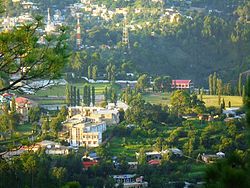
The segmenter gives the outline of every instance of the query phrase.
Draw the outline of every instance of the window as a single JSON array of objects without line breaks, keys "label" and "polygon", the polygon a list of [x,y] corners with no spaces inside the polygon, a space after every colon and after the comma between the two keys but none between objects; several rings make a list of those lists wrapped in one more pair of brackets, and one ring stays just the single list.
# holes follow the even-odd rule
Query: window
[{"label": "window", "polygon": [[91,144],[91,141],[88,141],[88,144]]}]

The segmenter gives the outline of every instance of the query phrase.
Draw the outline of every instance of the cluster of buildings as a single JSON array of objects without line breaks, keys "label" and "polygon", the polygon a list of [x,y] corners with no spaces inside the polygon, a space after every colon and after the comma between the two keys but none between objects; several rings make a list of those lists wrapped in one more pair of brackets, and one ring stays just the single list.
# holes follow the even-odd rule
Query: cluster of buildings
[{"label": "cluster of buildings", "polygon": [[68,118],[63,124],[63,130],[60,134],[61,139],[67,140],[71,146],[97,147],[103,142],[103,134],[106,130],[107,125],[113,125],[119,123],[119,110],[116,108],[110,109],[98,107],[90,107],[77,106],[73,107],[68,107]]},{"label": "cluster of buildings", "polygon": [[[89,16],[96,17],[98,17],[102,19],[107,21],[111,20],[117,15],[125,15],[127,14],[129,10],[127,7],[119,8],[109,9],[103,4],[99,5],[92,2],[88,0],[81,0],[81,3],[77,3],[73,4],[70,5],[69,8],[73,17],[76,17],[79,12],[85,12],[89,14]],[[160,18],[160,22],[166,19],[167,18],[171,23],[175,21],[178,22],[181,15],[178,11],[171,8],[167,8],[169,9],[163,9],[163,13]],[[145,14],[143,13],[150,11],[153,15],[153,11],[143,8],[135,8],[133,12],[136,14]],[[129,26],[133,31],[136,28],[142,29],[141,25],[136,24],[138,25],[129,25]],[[162,0],[155,0],[151,2],[158,3],[162,3]]]},{"label": "cluster of buildings", "polygon": [[112,176],[115,181],[115,187],[120,187],[118,186],[123,185],[124,188],[139,188],[148,187],[148,182],[147,182],[143,180],[143,176],[137,177],[136,174],[124,174],[122,175],[114,175]]},{"label": "cluster of buildings", "polygon": [[45,140],[40,142],[39,142],[31,146],[22,146],[17,149],[0,153],[0,160],[1,158],[6,159],[11,158],[16,156],[20,156],[22,154],[26,152],[32,151],[35,152],[41,149],[44,149],[46,154],[51,155],[68,155],[70,152],[71,148],[66,146],[63,146],[59,143],[47,140]]},{"label": "cluster of buildings", "polygon": [[[146,152],[142,155],[145,155],[146,162],[150,165],[160,165],[164,155],[171,153],[176,156],[180,156],[179,157],[183,156],[183,152],[180,149],[176,148],[172,148],[162,151],[158,151]],[[137,153],[136,154],[137,159],[138,157],[143,154]]]},{"label": "cluster of buildings", "polygon": [[[11,30],[15,27],[19,27],[23,25],[28,23],[32,23],[34,21],[34,17],[32,15],[32,11],[37,10],[39,9],[36,4],[32,2],[22,1],[16,1],[14,2],[19,4],[19,6],[23,8],[21,12],[20,11],[20,15],[11,17],[6,14],[6,16],[1,18],[0,21],[1,25],[0,30],[5,32]],[[38,32],[41,33],[41,37],[42,36],[49,33],[56,32],[58,28],[64,24],[64,17],[61,12],[60,10],[55,10],[53,15],[51,19],[50,10],[49,8],[48,10],[48,14],[46,22],[45,20],[45,25],[44,29],[39,29]],[[42,41],[38,42],[42,43]],[[41,40],[44,38],[39,39]]]}]

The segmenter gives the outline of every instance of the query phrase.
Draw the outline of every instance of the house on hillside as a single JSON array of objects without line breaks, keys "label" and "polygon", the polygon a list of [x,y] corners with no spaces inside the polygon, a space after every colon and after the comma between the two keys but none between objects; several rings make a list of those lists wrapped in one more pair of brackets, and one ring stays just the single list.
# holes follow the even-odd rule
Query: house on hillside
[{"label": "house on hillside", "polygon": [[124,188],[137,188],[148,187],[148,182],[147,182],[143,180],[143,176],[137,177],[136,179],[136,174],[125,174],[121,175],[114,175],[112,176],[115,181],[115,187],[120,187],[118,186],[123,185]]},{"label": "house on hillside", "polygon": [[21,122],[27,122],[28,120],[28,113],[30,109],[38,105],[34,102],[26,98],[22,97],[17,97],[15,100],[16,105],[16,109],[17,113],[19,113],[21,116]]},{"label": "house on hillside", "polygon": [[194,88],[193,84],[191,80],[172,80],[172,83],[171,88],[174,90],[187,90],[192,91]]}]

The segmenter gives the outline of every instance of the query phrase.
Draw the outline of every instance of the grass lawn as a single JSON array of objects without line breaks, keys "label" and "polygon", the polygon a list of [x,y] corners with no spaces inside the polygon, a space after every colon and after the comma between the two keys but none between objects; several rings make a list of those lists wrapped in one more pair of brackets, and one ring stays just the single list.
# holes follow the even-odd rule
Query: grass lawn
[{"label": "grass lawn", "polygon": [[147,102],[154,104],[162,104],[167,105],[165,104],[170,104],[170,99],[171,93],[154,93],[150,94],[147,94],[143,95],[143,99]]},{"label": "grass lawn", "polygon": [[[39,97],[54,96],[65,96],[65,92],[66,86],[55,86],[40,90],[34,95]],[[98,96],[98,94],[103,94],[104,90],[106,86],[110,87],[111,85],[112,84],[95,83],[94,84],[90,84],[90,85],[95,87],[95,92]],[[83,91],[84,83],[76,83],[71,85],[76,86],[76,88],[80,89],[80,94],[83,94]],[[118,90],[120,88],[117,86],[114,87]]]},{"label": "grass lawn", "polygon": [[55,104],[56,105],[61,104],[65,104],[65,100],[62,99],[62,100],[57,99],[59,100],[53,100],[55,99],[49,100],[50,99],[46,100],[36,100],[37,103],[41,105],[51,105]]},{"label": "grass lawn", "polygon": [[26,123],[22,125],[18,125],[16,128],[16,131],[21,133],[30,132],[32,131],[32,125],[28,123]]},{"label": "grass lawn", "polygon": [[[222,101],[224,97],[225,102],[225,106],[228,107],[228,103],[229,101],[231,102],[231,106],[234,107],[238,107],[242,106],[242,97],[240,96],[221,96],[221,101]],[[218,104],[218,96],[216,95],[203,95],[203,101],[204,101],[206,106],[218,106],[216,107],[220,106]]]},{"label": "grass lawn", "polygon": [[[154,104],[170,104],[170,99],[171,93],[149,93],[151,94],[147,94],[143,95],[143,99],[148,102]],[[221,96],[221,101],[222,101],[224,97],[226,107],[228,107],[229,100],[231,102],[231,106],[234,107],[238,107],[242,106],[242,97],[238,96]],[[214,106],[219,107],[218,102],[218,96],[216,95],[203,95],[203,101],[204,101],[206,106]],[[199,99],[199,96],[198,97]]]}]

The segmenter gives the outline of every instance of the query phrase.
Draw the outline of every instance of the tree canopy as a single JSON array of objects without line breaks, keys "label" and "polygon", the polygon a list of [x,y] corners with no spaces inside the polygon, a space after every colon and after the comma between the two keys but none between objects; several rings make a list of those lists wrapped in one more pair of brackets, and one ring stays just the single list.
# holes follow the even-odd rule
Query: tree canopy
[{"label": "tree canopy", "polygon": [[[45,79],[49,81],[57,78],[61,75],[61,71],[66,64],[68,55],[66,41],[66,29],[62,27],[58,32],[59,34],[53,35],[49,35],[45,36],[45,43],[42,44],[38,42],[40,37],[37,31],[42,25],[42,17],[37,16],[33,23],[26,24],[8,31],[0,33],[0,92],[8,90],[14,90],[19,88],[23,86],[26,86],[33,89],[37,89],[37,86],[31,85],[31,82],[38,79]],[[45,86],[43,85],[39,85],[39,88]]]}]

